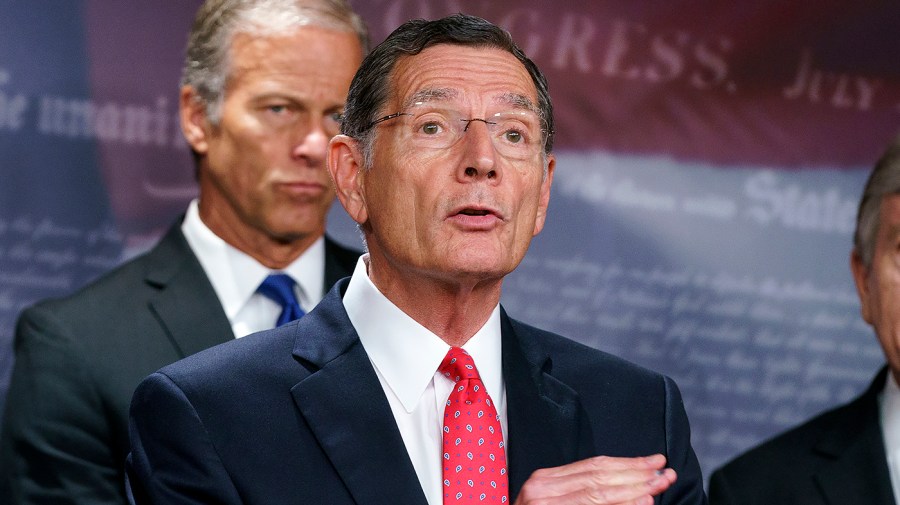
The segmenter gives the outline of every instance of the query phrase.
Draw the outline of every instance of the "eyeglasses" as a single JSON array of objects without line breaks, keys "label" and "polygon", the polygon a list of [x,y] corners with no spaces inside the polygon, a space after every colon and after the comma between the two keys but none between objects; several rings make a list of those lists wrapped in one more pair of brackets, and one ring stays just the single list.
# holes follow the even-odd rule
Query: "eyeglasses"
[{"label": "eyeglasses", "polygon": [[543,126],[543,121],[539,115],[529,110],[516,110],[499,112],[488,115],[484,118],[468,118],[458,110],[437,108],[415,107],[379,118],[366,125],[363,132],[381,123],[397,118],[401,119],[403,140],[416,149],[431,150],[447,149],[454,146],[476,121],[486,126],[495,149],[504,158],[517,161],[532,159],[541,153],[547,133]]}]

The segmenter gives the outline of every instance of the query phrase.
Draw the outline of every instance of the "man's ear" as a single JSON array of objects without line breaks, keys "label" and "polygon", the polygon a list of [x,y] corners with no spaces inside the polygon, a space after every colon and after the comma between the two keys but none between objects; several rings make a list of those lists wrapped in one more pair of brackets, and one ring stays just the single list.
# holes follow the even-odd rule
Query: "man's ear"
[{"label": "man's ear", "polygon": [[543,228],[545,223],[548,209],[555,166],[555,158],[552,154],[548,154],[547,163],[547,169],[545,174],[541,183],[539,205],[537,211],[535,225],[533,233],[534,236],[538,235]]},{"label": "man's ear", "polygon": [[179,100],[179,114],[181,130],[187,142],[196,153],[201,154],[206,154],[208,150],[209,134],[210,125],[206,113],[206,108],[204,103],[200,98],[195,89],[191,86],[183,86],[180,91]]},{"label": "man's ear", "polygon": [[872,324],[872,315],[870,309],[870,302],[871,294],[868,280],[869,268],[866,267],[859,251],[855,248],[850,255],[850,266],[860,302],[860,308],[862,317],[867,323]]},{"label": "man's ear", "polygon": [[366,174],[358,141],[346,135],[337,135],[331,139],[328,149],[326,163],[336,190],[336,194],[340,202],[352,219],[360,225],[364,225],[368,219],[367,208],[365,198],[365,178]]}]

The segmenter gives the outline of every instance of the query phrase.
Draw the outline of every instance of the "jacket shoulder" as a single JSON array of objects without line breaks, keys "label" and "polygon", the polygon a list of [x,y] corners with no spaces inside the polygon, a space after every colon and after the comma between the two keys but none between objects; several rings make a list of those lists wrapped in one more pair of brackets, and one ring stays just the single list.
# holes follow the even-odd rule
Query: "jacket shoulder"
[{"label": "jacket shoulder", "polygon": [[262,331],[215,345],[162,367],[156,373],[165,376],[195,400],[202,398],[220,398],[225,406],[246,394],[261,396],[291,388],[307,371],[292,357],[292,350],[298,331],[295,321],[279,327]]},{"label": "jacket shoulder", "polygon": [[587,380],[607,383],[611,380],[618,382],[625,380],[658,385],[665,378],[662,374],[602,350],[589,346],[553,332],[538,328],[511,318],[509,320],[527,355],[548,355],[551,361],[553,375],[572,376],[580,381]]},{"label": "jacket shoulder", "polygon": [[848,403],[825,411],[798,425],[763,442],[731,460],[712,473],[710,480],[710,494],[711,502],[729,503],[736,499],[747,500],[747,503],[766,503],[785,499],[794,500],[796,496],[804,493],[812,482],[809,478],[831,461],[837,461],[847,448],[873,436],[880,439],[877,403],[878,379],[884,376],[880,373],[868,390]]},{"label": "jacket shoulder", "polygon": [[67,324],[77,324],[106,321],[114,313],[127,313],[129,304],[144,303],[147,295],[156,291],[180,272],[187,272],[192,278],[205,279],[202,268],[184,238],[178,226],[173,226],[156,245],[146,252],[121,264],[68,295],[40,301],[22,312],[21,319],[28,320],[32,318],[51,315]]}]

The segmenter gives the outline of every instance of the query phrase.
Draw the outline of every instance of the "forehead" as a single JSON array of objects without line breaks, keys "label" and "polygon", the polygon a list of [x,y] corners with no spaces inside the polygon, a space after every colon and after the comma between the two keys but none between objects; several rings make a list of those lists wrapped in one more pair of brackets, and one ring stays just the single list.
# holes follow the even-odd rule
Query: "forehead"
[{"label": "forehead", "polygon": [[422,100],[444,101],[469,105],[473,107],[487,107],[496,103],[532,108],[536,108],[537,94],[533,81],[522,63],[512,54],[504,50],[491,47],[477,47],[446,44],[439,44],[428,48],[416,55],[405,56],[398,60],[390,76],[391,94],[389,99],[394,107],[405,107]]},{"label": "forehead", "polygon": [[240,32],[236,33],[232,39],[229,49],[229,78],[237,78],[248,72],[268,72],[279,74],[303,75],[320,73],[325,74],[345,74],[349,72],[351,77],[362,58],[362,50],[356,35],[350,32],[311,25],[279,31],[264,35]]}]

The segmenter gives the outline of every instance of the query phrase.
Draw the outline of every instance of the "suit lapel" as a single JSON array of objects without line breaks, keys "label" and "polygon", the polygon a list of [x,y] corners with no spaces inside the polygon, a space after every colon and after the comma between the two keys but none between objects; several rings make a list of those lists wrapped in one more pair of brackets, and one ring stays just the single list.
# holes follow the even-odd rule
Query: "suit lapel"
[{"label": "suit lapel", "polygon": [[148,257],[148,266],[145,282],[157,289],[157,294],[148,301],[149,305],[164,331],[183,358],[217,344],[232,340],[234,336],[226,315],[202,267],[181,233],[180,222],[172,227]]},{"label": "suit lapel", "polygon": [[[202,267],[181,232],[181,219],[169,230],[150,254],[145,281],[159,291],[149,302],[150,310],[155,314],[163,330],[169,337],[182,358],[218,344],[234,339],[233,331],[217,296]],[[351,275],[359,253],[343,247],[325,237],[325,282],[328,289],[341,278]]]},{"label": "suit lapel", "polygon": [[[425,497],[379,381],[341,303],[341,293],[348,283],[344,281],[335,286],[316,309],[297,323],[301,335],[327,335],[327,339],[296,339],[294,353],[296,358],[314,369],[313,373],[294,386],[291,391],[298,408],[357,503],[397,503],[426,505]],[[576,392],[550,375],[553,363],[529,329],[514,324],[503,311],[501,318],[503,346],[503,372],[507,391],[508,447],[510,502],[514,501],[525,480],[537,469],[558,466],[585,457],[593,443]]]},{"label": "suit lapel", "polygon": [[886,461],[884,444],[879,421],[880,417],[877,397],[886,379],[886,368],[876,377],[867,391],[858,399],[847,413],[845,419],[822,437],[814,450],[828,460],[813,477],[827,504],[840,505],[848,503],[895,504]]},{"label": "suit lapel", "polygon": [[509,483],[510,489],[510,502],[514,501],[525,481],[537,469],[559,466],[579,459],[588,449],[579,445],[589,444],[591,438],[586,423],[582,423],[579,415],[581,408],[577,395],[573,390],[550,375],[552,361],[549,355],[541,349],[538,342],[527,328],[517,326],[502,312],[502,335],[503,371],[507,394]]},{"label": "suit lapel", "polygon": [[328,339],[297,338],[294,351],[295,357],[315,369],[313,373],[294,386],[291,390],[295,403],[357,503],[395,503],[426,505],[425,497],[382,388],[369,359],[343,308],[340,292],[348,285],[346,281],[332,289],[315,310],[298,322],[299,333],[304,336],[323,335]]}]

